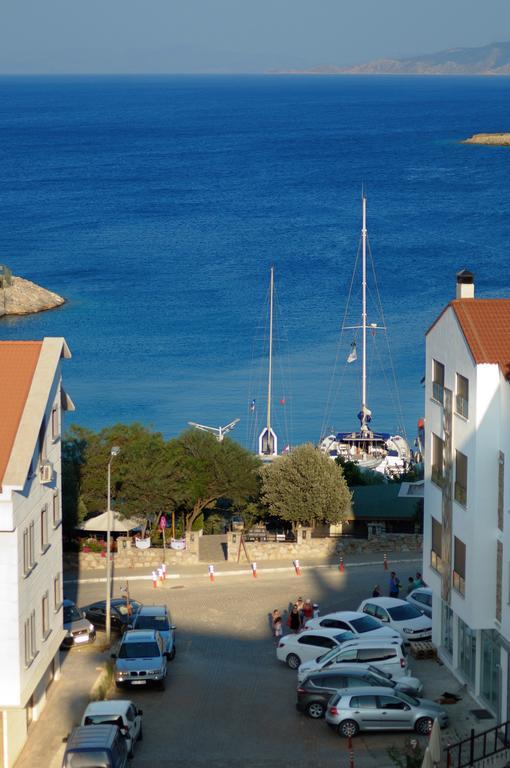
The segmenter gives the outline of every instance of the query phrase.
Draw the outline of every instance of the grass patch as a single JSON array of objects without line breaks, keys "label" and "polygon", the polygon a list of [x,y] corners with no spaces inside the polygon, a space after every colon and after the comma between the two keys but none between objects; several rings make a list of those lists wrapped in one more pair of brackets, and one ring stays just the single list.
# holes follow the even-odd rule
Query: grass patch
[{"label": "grass patch", "polygon": [[96,681],[90,692],[90,701],[101,701],[106,699],[114,681],[114,665],[113,660],[110,659],[105,662],[103,670]]}]

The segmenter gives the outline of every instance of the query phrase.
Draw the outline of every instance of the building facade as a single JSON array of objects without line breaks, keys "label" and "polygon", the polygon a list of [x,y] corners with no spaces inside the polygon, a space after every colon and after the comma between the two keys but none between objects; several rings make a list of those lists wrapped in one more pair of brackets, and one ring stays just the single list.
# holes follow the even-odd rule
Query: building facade
[{"label": "building facade", "polygon": [[61,379],[61,360],[71,356],[63,338],[46,338],[40,342],[0,342],[0,615],[3,621],[0,642],[0,768],[11,768],[25,743],[30,722],[37,719],[45,701],[47,688],[59,675],[59,649],[64,635],[62,606],[61,453],[62,411],[74,407],[63,389]]},{"label": "building facade", "polygon": [[510,719],[510,595],[509,572],[510,500],[508,492],[510,475],[510,299],[477,299],[474,295],[473,274],[463,270],[457,274],[457,296],[441,313],[426,335],[424,533],[424,578],[433,591],[433,639],[444,661],[475,696],[501,722]]}]

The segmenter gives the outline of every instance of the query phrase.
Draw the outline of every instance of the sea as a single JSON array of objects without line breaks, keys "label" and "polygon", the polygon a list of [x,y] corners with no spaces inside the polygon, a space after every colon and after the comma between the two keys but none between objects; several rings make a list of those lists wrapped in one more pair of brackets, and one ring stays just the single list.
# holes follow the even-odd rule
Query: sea
[{"label": "sea", "polygon": [[[368,401],[375,430],[406,431],[411,442],[424,409],[424,345],[426,329],[455,294],[455,272],[465,268],[474,272],[477,297],[510,297],[510,148],[474,146],[460,143],[473,133],[510,130],[510,77],[164,76],[158,77],[0,77],[0,260],[18,274],[66,297],[64,307],[31,316],[0,319],[0,340],[65,336],[73,357],[63,363],[64,383],[77,408],[66,420],[95,430],[119,422],[140,422],[170,438],[185,429],[189,421],[217,427],[239,418],[231,436],[250,448],[267,414],[268,291],[270,267],[274,266],[275,286],[272,422],[280,433],[280,447],[318,440],[325,431],[355,429],[361,400],[359,330],[340,333],[349,294],[353,300],[353,325],[360,324],[359,283],[351,278],[359,253],[362,190],[367,198],[369,243],[378,282],[375,289],[369,264],[369,301],[381,297],[389,346],[378,331],[369,332]],[[357,343],[358,361],[346,363],[353,341]]]}]

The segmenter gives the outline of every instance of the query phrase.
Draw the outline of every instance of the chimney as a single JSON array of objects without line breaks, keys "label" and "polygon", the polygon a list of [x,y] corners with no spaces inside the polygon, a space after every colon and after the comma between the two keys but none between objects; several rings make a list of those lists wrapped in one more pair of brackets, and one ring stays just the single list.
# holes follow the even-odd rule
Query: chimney
[{"label": "chimney", "polygon": [[474,299],[474,274],[464,268],[456,274],[456,299]]}]

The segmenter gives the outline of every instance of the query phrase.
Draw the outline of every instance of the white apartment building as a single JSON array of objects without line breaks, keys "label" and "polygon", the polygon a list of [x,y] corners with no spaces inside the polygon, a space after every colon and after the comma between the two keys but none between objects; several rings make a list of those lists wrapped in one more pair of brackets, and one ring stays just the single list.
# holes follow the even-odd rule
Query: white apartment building
[{"label": "white apartment building", "polygon": [[423,572],[425,580],[433,590],[433,638],[442,658],[460,680],[466,683],[476,698],[502,722],[510,719],[510,569],[510,299],[478,299],[474,297],[473,275],[465,270],[457,273],[457,297],[444,309],[426,334],[425,455]]},{"label": "white apartment building", "polygon": [[59,648],[64,635],[62,603],[61,468],[61,439],[62,411],[73,407],[61,384],[61,359],[71,357],[64,338],[46,338],[42,341],[0,342],[0,710],[0,768],[11,768],[24,745],[30,722],[37,719],[45,701],[47,688],[59,675]]}]

